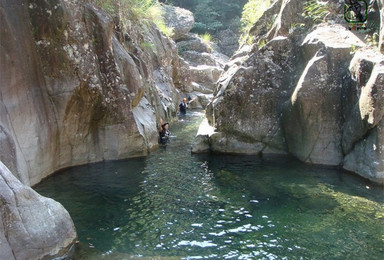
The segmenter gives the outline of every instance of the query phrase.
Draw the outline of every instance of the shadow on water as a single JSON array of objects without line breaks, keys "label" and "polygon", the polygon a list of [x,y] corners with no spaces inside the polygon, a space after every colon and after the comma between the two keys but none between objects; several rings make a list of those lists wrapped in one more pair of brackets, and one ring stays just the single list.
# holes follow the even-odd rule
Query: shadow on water
[{"label": "shadow on water", "polygon": [[289,157],[265,156],[261,158],[253,156],[205,155],[192,155],[190,150],[197,128],[203,117],[203,112],[193,111],[171,124],[172,137],[169,144],[152,153],[146,158],[101,163],[72,168],[55,175],[35,187],[38,192],[62,203],[70,213],[77,229],[80,242],[73,259],[280,259],[381,259],[384,253],[383,246],[384,229],[383,188],[375,186],[356,176],[334,169],[309,166]]}]

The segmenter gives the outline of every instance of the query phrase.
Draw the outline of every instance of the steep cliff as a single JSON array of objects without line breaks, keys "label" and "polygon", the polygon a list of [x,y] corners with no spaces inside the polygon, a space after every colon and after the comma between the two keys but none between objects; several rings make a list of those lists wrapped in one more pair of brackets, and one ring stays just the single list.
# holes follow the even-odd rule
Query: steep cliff
[{"label": "steep cliff", "polygon": [[[63,1],[59,0],[42,1],[38,0],[3,0],[0,4],[1,19],[0,38],[1,42],[0,63],[1,82],[0,93],[0,159],[24,184],[33,185],[60,168],[97,161],[142,156],[157,145],[157,132],[156,123],[160,117],[167,119],[175,116],[177,103],[179,99],[175,84],[181,87],[184,83],[179,67],[179,60],[175,43],[163,36],[149,20],[127,20],[127,17],[113,18],[86,1],[76,0]],[[120,26],[119,19],[125,19],[125,26]]]},{"label": "steep cliff", "polygon": [[250,46],[244,46],[232,57],[220,78],[214,100],[208,105],[207,119],[216,132],[199,136],[193,151],[207,150],[207,143],[210,150],[216,152],[257,154],[264,153],[289,153],[306,162],[317,164],[341,166],[381,184],[384,180],[384,163],[383,124],[382,101],[384,93],[383,69],[384,59],[378,48],[368,47],[361,39],[365,35],[348,30],[343,17],[343,4],[332,3],[333,7],[323,11],[322,23],[317,24],[318,17],[313,17],[308,11],[308,1],[294,1],[276,0],[251,29],[247,40],[254,43]]}]

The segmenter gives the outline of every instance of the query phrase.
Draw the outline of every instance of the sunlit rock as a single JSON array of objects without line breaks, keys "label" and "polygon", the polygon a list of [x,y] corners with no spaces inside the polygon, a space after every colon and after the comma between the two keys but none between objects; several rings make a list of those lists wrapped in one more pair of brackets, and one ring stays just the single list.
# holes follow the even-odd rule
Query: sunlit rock
[{"label": "sunlit rock", "polygon": [[194,18],[193,13],[185,9],[178,7],[167,5],[161,5],[160,7],[162,11],[162,15],[167,26],[171,28],[173,31],[172,39],[177,40],[186,36],[191,29],[193,28],[194,24]]}]

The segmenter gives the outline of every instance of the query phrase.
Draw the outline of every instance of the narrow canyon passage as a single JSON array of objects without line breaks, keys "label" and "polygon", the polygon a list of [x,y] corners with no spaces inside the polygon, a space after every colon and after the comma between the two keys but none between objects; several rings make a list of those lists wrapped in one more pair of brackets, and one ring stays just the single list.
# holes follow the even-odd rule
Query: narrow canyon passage
[{"label": "narrow canyon passage", "polygon": [[379,259],[383,253],[380,249],[382,244],[383,227],[382,187],[376,187],[360,178],[335,169],[310,167],[291,158],[217,155],[194,155],[189,152],[199,124],[203,118],[203,111],[192,110],[171,125],[172,138],[169,144],[153,152],[146,158],[100,163],[68,169],[52,176],[35,187],[40,194],[53,198],[63,204],[73,219],[80,239],[74,259],[144,259],[152,257],[159,259],[284,259],[298,259],[302,257],[310,259]]}]

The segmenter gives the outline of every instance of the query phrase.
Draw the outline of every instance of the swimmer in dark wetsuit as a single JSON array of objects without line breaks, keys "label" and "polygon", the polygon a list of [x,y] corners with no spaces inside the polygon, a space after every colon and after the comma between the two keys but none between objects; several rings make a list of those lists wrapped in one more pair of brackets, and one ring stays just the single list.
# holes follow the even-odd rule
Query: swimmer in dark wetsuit
[{"label": "swimmer in dark wetsuit", "polygon": [[189,104],[195,100],[195,98],[193,99],[192,100],[189,96],[188,100],[188,102],[186,98],[183,98],[182,104],[181,102],[179,106],[179,111],[181,115],[185,115]]},{"label": "swimmer in dark wetsuit", "polygon": [[160,117],[159,135],[159,143],[162,144],[167,144],[169,140],[170,133],[169,128],[169,123],[167,122],[163,123],[163,121]]}]

